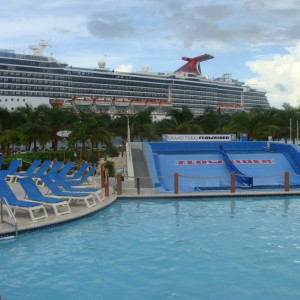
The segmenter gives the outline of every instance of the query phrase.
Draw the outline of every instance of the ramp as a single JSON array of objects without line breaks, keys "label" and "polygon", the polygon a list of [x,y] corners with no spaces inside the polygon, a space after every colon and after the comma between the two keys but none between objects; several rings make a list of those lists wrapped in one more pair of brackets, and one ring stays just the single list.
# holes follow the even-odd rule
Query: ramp
[{"label": "ramp", "polygon": [[157,173],[160,178],[161,186],[160,191],[174,191],[174,174],[175,172],[180,174],[179,179],[179,192],[191,192],[195,191],[195,188],[201,187],[208,188],[212,187],[221,188],[230,186],[230,178],[228,175],[228,171],[219,153],[215,152],[216,153],[190,153],[186,154],[178,153],[165,153],[155,154],[156,158],[155,160]]},{"label": "ramp", "polygon": [[153,185],[147,165],[142,149],[134,148],[132,148],[133,165],[134,173],[135,178],[140,178],[140,187],[143,188],[153,188]]},{"label": "ramp", "polygon": [[287,170],[291,175],[290,182],[291,185],[300,185],[300,178],[295,172],[293,168],[283,153],[274,153],[266,152],[264,153],[231,153],[230,157],[234,164],[238,166],[240,171],[244,173],[253,178],[253,187],[268,187],[284,186],[284,174]]},{"label": "ramp", "polygon": [[[160,178],[160,187],[157,189],[162,192],[174,190],[174,172],[179,173],[179,192],[192,192],[196,190],[207,190],[230,189],[230,173],[226,165],[223,157],[218,153],[200,153],[154,153],[157,174]],[[291,175],[290,180],[290,185],[295,186],[300,185],[300,178],[295,172],[285,155],[281,153],[261,152],[233,152],[228,153],[231,164],[237,168],[241,174],[246,174],[248,177],[253,178],[253,188],[272,187],[284,186],[284,172],[288,171]]]},{"label": "ramp", "polygon": [[224,160],[225,164],[230,172],[234,172],[236,175],[236,181],[240,183],[243,186],[248,187],[252,187],[253,185],[253,177],[250,177],[241,172],[233,163],[229,158],[224,149],[222,145],[220,145],[220,153]]}]

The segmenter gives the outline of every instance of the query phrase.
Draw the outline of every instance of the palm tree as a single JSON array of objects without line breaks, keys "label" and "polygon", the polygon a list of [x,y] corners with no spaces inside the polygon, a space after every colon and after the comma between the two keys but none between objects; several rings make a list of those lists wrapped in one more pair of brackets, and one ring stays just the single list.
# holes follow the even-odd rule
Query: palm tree
[{"label": "palm tree", "polygon": [[157,135],[156,128],[152,121],[151,114],[153,110],[153,108],[149,108],[142,110],[135,114],[130,116],[129,118],[130,134],[130,138],[132,142],[134,137],[140,138],[141,142],[143,139],[154,140],[159,139],[159,136]]},{"label": "palm tree", "polygon": [[278,136],[279,134],[281,139],[283,136],[287,142],[287,140],[288,136],[292,135],[291,136],[293,143],[295,143],[295,139],[297,134],[296,131],[295,125],[300,118],[300,113],[299,108],[295,108],[290,105],[290,104],[286,103],[282,104],[283,110],[278,110],[278,122],[280,130],[278,132]]},{"label": "palm tree", "polygon": [[39,123],[45,130],[45,135],[47,132],[47,138],[52,141],[52,148],[56,151],[58,147],[58,143],[61,138],[56,134],[60,131],[65,130],[71,130],[74,123],[78,120],[78,116],[74,109],[65,109],[58,106],[51,107],[47,105],[41,105],[36,108],[36,111],[39,117]]},{"label": "palm tree", "polygon": [[1,147],[3,152],[7,152],[9,147],[9,135],[8,133],[9,129],[13,128],[13,123],[11,119],[11,115],[9,111],[5,108],[0,107],[0,141]]},{"label": "palm tree", "polygon": [[251,110],[251,113],[244,112],[240,112],[234,113],[231,117],[227,127],[228,132],[235,132],[238,136],[242,133],[248,133],[249,140],[257,139],[260,140],[264,140],[272,133],[276,132],[278,130],[278,126],[276,126],[276,115],[273,110],[272,112],[268,111]]},{"label": "palm tree", "polygon": [[184,134],[201,133],[202,131],[201,127],[196,123],[193,115],[191,111],[187,108],[182,108],[182,111],[173,109],[167,114],[168,118],[165,119],[161,121],[156,124],[157,131],[160,135],[164,133],[175,134],[175,133]]},{"label": "palm tree", "polygon": [[108,148],[112,146],[112,138],[114,134],[113,130],[110,129],[111,119],[109,115],[104,113],[102,114],[96,115],[92,122],[89,124],[90,128],[90,138],[92,145],[92,153],[95,145],[98,150],[98,146],[99,142],[106,144]]},{"label": "palm tree", "polygon": [[27,143],[29,150],[32,142],[34,145],[34,150],[36,153],[37,149],[37,144],[39,137],[45,135],[47,131],[47,128],[42,126],[40,122],[39,115],[37,111],[30,105],[26,105],[25,107],[18,107],[14,113],[12,113],[13,118],[18,125],[18,129],[25,135],[27,136],[28,143]]},{"label": "palm tree", "polygon": [[123,115],[125,114],[116,116],[116,118],[110,120],[110,128],[114,136],[119,136],[123,139],[121,140],[125,140],[127,139],[128,129],[128,123],[129,119],[128,115]]},{"label": "palm tree", "polygon": [[199,125],[202,129],[204,133],[208,134],[217,133],[222,133],[227,123],[229,122],[230,116],[229,114],[222,114],[220,110],[221,109],[216,110],[208,109],[206,109],[203,115],[195,117],[195,123]]},{"label": "palm tree", "polygon": [[104,142],[109,148],[112,143],[112,137],[113,133],[110,129],[110,116],[107,114],[101,114],[97,115],[95,112],[87,111],[81,111],[79,114],[79,119],[74,125],[72,129],[72,133],[70,137],[70,141],[74,143],[81,140],[83,150],[86,150],[86,146],[89,141],[91,142],[92,150],[95,146],[98,147],[98,142]]}]

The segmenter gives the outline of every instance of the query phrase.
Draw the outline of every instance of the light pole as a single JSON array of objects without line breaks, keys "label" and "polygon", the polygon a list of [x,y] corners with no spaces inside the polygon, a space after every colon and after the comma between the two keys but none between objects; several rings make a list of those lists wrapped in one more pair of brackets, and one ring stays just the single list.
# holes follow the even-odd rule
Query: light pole
[{"label": "light pole", "polygon": [[290,141],[292,144],[292,118],[290,118]]},{"label": "light pole", "polygon": [[298,119],[297,121],[297,144],[298,146],[298,141],[299,133],[298,135],[299,131],[298,129],[299,125],[298,123],[299,123]]},{"label": "light pole", "polygon": [[130,140],[130,128],[129,119],[129,115],[127,115],[127,141],[129,144]]}]

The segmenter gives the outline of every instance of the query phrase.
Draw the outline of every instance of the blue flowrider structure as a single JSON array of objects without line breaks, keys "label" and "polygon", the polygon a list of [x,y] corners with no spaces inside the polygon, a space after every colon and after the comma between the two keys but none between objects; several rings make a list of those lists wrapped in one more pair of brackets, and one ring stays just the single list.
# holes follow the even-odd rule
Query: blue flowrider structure
[{"label": "blue flowrider structure", "polygon": [[263,189],[283,189],[285,183],[284,178],[285,171],[290,174],[290,188],[300,188],[300,152],[298,147],[294,145],[277,142],[272,142],[268,145],[266,141],[256,141],[252,142],[244,141],[222,141],[221,143],[216,141],[194,142],[153,142],[143,143],[143,147],[154,186],[156,187],[159,192],[174,192],[174,173],[179,173],[179,193],[190,193],[209,190],[214,191],[230,189],[230,174],[232,171],[236,173],[236,188]]},{"label": "blue flowrider structure", "polygon": [[250,177],[241,172],[237,167],[235,167],[231,160],[229,158],[224,149],[222,145],[219,146],[220,152],[224,160],[225,164],[230,172],[234,172],[236,175],[236,181],[240,183],[242,186],[247,187],[252,187],[253,185],[253,177]]}]

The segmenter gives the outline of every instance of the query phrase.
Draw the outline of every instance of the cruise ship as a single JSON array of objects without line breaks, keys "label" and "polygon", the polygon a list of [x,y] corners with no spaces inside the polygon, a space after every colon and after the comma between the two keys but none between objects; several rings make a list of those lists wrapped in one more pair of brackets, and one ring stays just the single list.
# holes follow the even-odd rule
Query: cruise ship
[{"label": "cruise ship", "polygon": [[65,108],[72,107],[78,110],[88,109],[98,112],[105,112],[111,115],[122,114],[133,114],[148,107],[152,107],[152,114],[153,120],[158,120],[164,117],[171,108],[176,109],[187,107],[196,115],[201,115],[207,109],[220,109],[226,111],[249,110],[254,107],[264,109],[270,107],[265,92],[245,85],[241,82],[232,79],[231,74],[226,74],[218,78],[210,79],[202,75],[200,66],[201,62],[214,58],[208,54],[190,58],[186,57],[181,58],[187,63],[173,73],[167,73],[161,72],[157,73],[151,72],[149,66],[144,66],[140,72],[124,73],[107,69],[103,60],[98,61],[98,67],[94,69],[69,66],[66,62],[59,61],[52,56],[43,55],[44,50],[48,45],[47,41],[42,41],[36,46],[30,46],[31,54],[19,54],[12,50],[0,49],[0,106],[6,107],[12,112],[16,107],[30,104],[35,107],[41,104],[60,105]]}]

